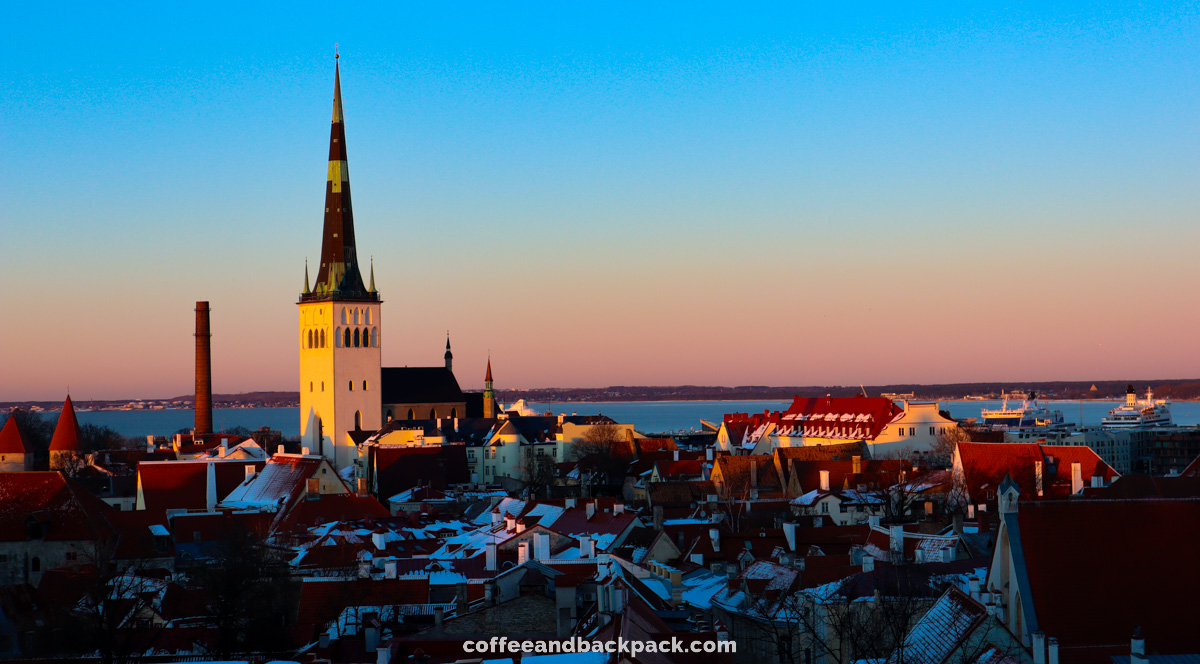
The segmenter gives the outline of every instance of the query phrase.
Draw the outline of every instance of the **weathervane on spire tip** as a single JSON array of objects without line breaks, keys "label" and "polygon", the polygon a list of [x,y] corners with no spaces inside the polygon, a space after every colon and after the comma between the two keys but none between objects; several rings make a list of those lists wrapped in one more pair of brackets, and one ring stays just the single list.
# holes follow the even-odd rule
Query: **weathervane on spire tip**
[{"label": "weathervane on spire tip", "polygon": [[338,52],[338,45],[339,44],[335,43],[335,60],[340,58],[340,56]]}]

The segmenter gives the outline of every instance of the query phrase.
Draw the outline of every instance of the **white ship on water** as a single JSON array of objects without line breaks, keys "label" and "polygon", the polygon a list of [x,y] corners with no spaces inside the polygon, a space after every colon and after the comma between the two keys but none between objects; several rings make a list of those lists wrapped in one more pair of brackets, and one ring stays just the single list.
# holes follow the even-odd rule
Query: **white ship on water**
[{"label": "white ship on water", "polygon": [[[1002,392],[1002,404],[1000,409],[982,409],[981,414],[984,424],[1013,428],[1026,428],[1055,426],[1064,424],[1064,419],[1062,411],[1049,409],[1037,402],[1035,392],[1027,395],[1023,392],[1014,393],[1010,395]],[[1018,394],[1021,398],[1021,405],[1010,408],[1008,404],[1010,398]]]},{"label": "white ship on water", "polygon": [[1102,419],[1102,426],[1111,429],[1140,428],[1171,426],[1170,402],[1162,399],[1155,400],[1151,390],[1147,389],[1147,394],[1144,400],[1138,399],[1132,385],[1128,386],[1125,404],[1111,410],[1107,416]]}]

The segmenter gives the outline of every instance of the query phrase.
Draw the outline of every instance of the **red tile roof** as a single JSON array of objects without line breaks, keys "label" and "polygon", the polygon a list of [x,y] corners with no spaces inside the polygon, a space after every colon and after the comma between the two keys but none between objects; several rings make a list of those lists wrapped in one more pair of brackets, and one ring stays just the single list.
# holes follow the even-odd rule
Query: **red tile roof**
[{"label": "red tile roof", "polygon": [[106,539],[117,534],[109,518],[116,510],[95,496],[78,483],[65,477],[57,471],[31,471],[26,472],[0,473],[0,541],[25,541],[29,539],[31,524],[38,523],[42,539],[57,541]]},{"label": "red tile roof", "polygon": [[903,409],[886,397],[819,397],[813,398],[796,396],[790,407],[782,413],[779,419],[778,435],[805,436],[828,438],[854,438],[872,440],[879,436],[885,426],[903,414]]},{"label": "red tile roof", "polygon": [[781,488],[779,475],[774,466],[772,456],[765,454],[761,455],[751,455],[723,456],[716,459],[714,471],[714,481],[719,470],[722,485],[738,490],[751,488],[751,466],[754,465],[756,483],[758,489],[777,489]]},{"label": "red tile roof", "polygon": [[[315,475],[324,461],[323,457],[311,455],[275,454],[264,464],[260,462],[256,467],[260,469],[251,482],[243,487],[238,487],[244,480],[244,475],[232,489],[222,495],[222,499],[228,498],[231,502],[267,505],[289,505],[307,489],[307,480]],[[340,482],[340,478],[333,476],[329,480]]]},{"label": "red tile roof", "polygon": [[67,396],[54,431],[49,448],[50,451],[79,451],[80,430],[71,399]]},{"label": "red tile roof", "polygon": [[215,498],[218,503],[227,496],[244,481],[246,465],[262,470],[265,462],[250,460],[184,460],[180,461],[144,461],[138,463],[139,484],[146,510],[159,511],[170,509],[207,509],[207,474],[210,463],[214,467],[217,494]]},{"label": "red tile roof", "polygon": [[297,622],[303,625],[310,625],[318,629],[334,619],[348,606],[398,605],[418,605],[429,603],[429,578],[367,579],[318,578],[305,580],[301,586]]},{"label": "red tile roof", "polygon": [[1162,500],[1144,499],[1140,500],[1077,500],[1022,503],[1016,515],[1023,559],[1039,629],[1060,641],[1061,663],[1089,662],[1086,646],[1123,645],[1126,653],[1133,629],[1140,625],[1148,647],[1160,654],[1195,653],[1200,646],[1195,627],[1195,604],[1200,585],[1200,567],[1187,561],[1200,547],[1200,499]]},{"label": "red tile roof", "polygon": [[27,449],[24,439],[17,422],[16,418],[10,415],[7,419],[2,429],[0,429],[0,454],[25,454]]},{"label": "red tile roof", "polygon": [[280,514],[272,525],[272,533],[291,532],[317,524],[341,521],[356,521],[368,518],[385,518],[390,516],[390,512],[373,497],[348,494],[323,494],[319,499],[297,501],[293,507]]},{"label": "red tile roof", "polygon": [[1042,462],[1043,482],[1043,497],[1065,497],[1071,493],[1072,463],[1080,462],[1083,483],[1086,487],[1093,476],[1104,476],[1106,484],[1120,475],[1107,464],[1090,448],[1083,446],[1053,446],[1034,443],[989,443],[959,442],[957,448],[968,493],[972,500],[981,500],[984,488],[996,488],[1006,475],[1010,475],[1020,488],[1022,500],[1037,499],[1035,462]]}]

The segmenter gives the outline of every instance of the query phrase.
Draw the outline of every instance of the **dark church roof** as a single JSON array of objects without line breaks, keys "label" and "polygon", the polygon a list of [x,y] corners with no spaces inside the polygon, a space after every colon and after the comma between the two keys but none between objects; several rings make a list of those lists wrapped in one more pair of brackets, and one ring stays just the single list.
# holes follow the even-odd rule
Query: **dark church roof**
[{"label": "dark church roof", "polygon": [[465,402],[466,398],[451,370],[444,367],[388,367],[381,370],[382,404],[461,403]]}]

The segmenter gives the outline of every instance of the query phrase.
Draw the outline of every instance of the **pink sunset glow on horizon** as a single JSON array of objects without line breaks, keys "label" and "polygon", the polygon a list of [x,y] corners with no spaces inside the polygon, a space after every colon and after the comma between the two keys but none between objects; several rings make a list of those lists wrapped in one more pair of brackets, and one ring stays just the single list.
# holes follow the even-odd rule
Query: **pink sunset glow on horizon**
[{"label": "pink sunset glow on horizon", "polygon": [[[480,389],[489,352],[499,389],[625,385],[805,385],[1168,379],[1200,376],[1197,248],[1200,239],[1195,86],[1185,85],[1195,25],[1136,21],[1079,36],[1073,19],[1050,17],[1037,29],[992,17],[969,35],[951,17],[898,32],[825,15],[793,35],[749,16],[735,39],[720,20],[696,34],[646,33],[622,20],[561,42],[528,25],[501,40],[486,21],[448,30],[440,23],[405,24],[404,35],[360,27],[340,36],[347,158],[353,179],[358,259],[373,262],[382,304],[382,365],[440,365],[447,329],[453,342],[456,374],[464,389]],[[183,395],[192,392],[192,308],[197,300],[211,301],[214,391],[221,393],[298,389],[296,309],[306,263],[319,262],[333,67],[326,26],[313,25],[248,52],[245,36],[210,30],[147,50],[88,35],[34,42],[22,35],[9,47],[29,50],[21,78],[5,79],[11,118],[0,138],[22,167],[4,178],[0,400],[108,399]]]}]

